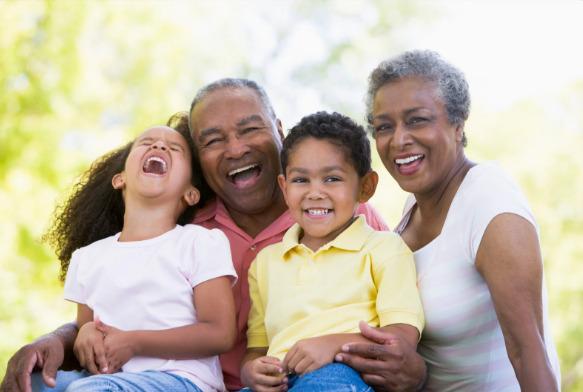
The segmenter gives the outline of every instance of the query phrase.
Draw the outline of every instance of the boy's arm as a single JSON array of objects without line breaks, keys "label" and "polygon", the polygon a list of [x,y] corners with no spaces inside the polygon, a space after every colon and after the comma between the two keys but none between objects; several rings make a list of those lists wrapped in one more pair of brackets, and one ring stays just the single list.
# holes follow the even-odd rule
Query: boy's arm
[{"label": "boy's arm", "polygon": [[230,350],[234,344],[236,335],[235,310],[230,277],[222,276],[201,283],[193,289],[194,304],[196,309],[197,319],[196,323],[179,327],[161,330],[148,330],[122,331],[101,323],[97,327],[106,335],[104,341],[109,369],[122,365],[134,356],[143,356],[173,359],[186,359],[213,356]]},{"label": "boy's arm", "polygon": [[33,342],[24,346],[17,351],[9,360],[5,376],[0,387],[0,391],[4,392],[13,391],[31,391],[31,385],[30,376],[33,370],[37,369],[41,369],[44,383],[51,387],[55,385],[55,381],[57,369],[64,365],[68,368],[78,368],[79,366],[73,354],[73,346],[78,330],[75,323],[67,323],[48,334],[40,337]]},{"label": "boy's arm", "polygon": [[[320,336],[301,340],[295,343],[288,352],[283,362],[283,368],[287,371],[302,374],[315,370],[325,365],[333,362],[336,355],[342,351],[342,347],[346,344],[353,343],[371,343],[371,341],[363,336],[359,333],[346,333],[342,334],[333,334]],[[405,324],[395,324],[377,328],[382,331],[390,333],[406,341],[415,347],[419,338],[419,333],[416,327]]]}]

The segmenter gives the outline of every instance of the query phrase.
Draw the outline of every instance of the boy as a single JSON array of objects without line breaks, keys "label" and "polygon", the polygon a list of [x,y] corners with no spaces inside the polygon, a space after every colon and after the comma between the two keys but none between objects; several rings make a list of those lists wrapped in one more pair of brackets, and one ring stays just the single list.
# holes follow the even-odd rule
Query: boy
[{"label": "boy", "polygon": [[277,179],[296,224],[289,229],[281,242],[261,250],[249,271],[249,284],[252,303],[248,325],[248,349],[242,364],[242,383],[254,390],[289,390],[299,389],[338,390],[348,386],[355,390],[370,390],[357,372],[343,364],[332,362],[343,344],[366,340],[359,334],[358,324],[360,320],[400,336],[415,347],[424,323],[422,308],[416,285],[416,273],[412,254],[398,235],[388,232],[375,232],[355,213],[359,203],[367,201],[374,193],[379,177],[371,168],[370,145],[364,129],[345,116],[320,112],[303,118],[290,132],[284,141],[281,157],[283,174]]}]

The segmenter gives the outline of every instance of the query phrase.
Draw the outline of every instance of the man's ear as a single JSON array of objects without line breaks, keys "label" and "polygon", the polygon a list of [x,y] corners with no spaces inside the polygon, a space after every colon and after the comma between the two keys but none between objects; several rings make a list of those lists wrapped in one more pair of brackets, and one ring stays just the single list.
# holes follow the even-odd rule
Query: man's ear
[{"label": "man's ear", "polygon": [[122,172],[114,175],[112,179],[112,185],[114,189],[119,189],[123,190],[125,187],[125,181],[123,176],[123,172]]},{"label": "man's ear", "polygon": [[200,198],[200,193],[196,187],[192,186],[190,186],[188,190],[185,193],[183,197],[187,205],[191,206],[195,205],[199,202]]},{"label": "man's ear", "polygon": [[374,194],[379,180],[378,174],[374,171],[370,170],[361,180],[361,183],[359,197],[359,202],[364,203],[368,201]]}]

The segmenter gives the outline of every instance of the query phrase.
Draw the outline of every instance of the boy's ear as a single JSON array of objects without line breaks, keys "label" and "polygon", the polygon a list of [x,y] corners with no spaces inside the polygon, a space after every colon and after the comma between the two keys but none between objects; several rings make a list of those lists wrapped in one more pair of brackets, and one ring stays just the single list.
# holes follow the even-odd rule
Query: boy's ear
[{"label": "boy's ear", "polygon": [[361,180],[360,192],[359,197],[359,202],[364,203],[368,201],[374,194],[379,180],[378,174],[374,171],[370,170]]},{"label": "boy's ear", "polygon": [[287,197],[286,193],[287,185],[285,177],[283,174],[281,174],[277,176],[278,184],[281,190],[287,205]]},{"label": "boy's ear", "polygon": [[123,190],[125,187],[125,181],[123,177],[123,172],[122,172],[114,175],[112,179],[112,185],[114,189],[119,189]]},{"label": "boy's ear", "polygon": [[199,190],[195,187],[194,186],[190,186],[188,190],[186,191],[184,195],[184,199],[187,204],[187,205],[192,206],[198,203],[200,199],[200,194]]}]

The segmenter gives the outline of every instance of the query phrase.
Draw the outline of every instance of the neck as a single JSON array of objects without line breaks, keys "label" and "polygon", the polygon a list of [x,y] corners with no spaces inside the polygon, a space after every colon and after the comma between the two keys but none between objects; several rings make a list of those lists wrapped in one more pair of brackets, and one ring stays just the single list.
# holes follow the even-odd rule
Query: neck
[{"label": "neck", "polygon": [[126,204],[123,228],[119,238],[120,242],[147,240],[161,235],[173,229],[176,225],[177,218],[172,208],[163,206],[162,207],[152,208],[152,206],[146,207],[135,206]]},{"label": "neck", "polygon": [[426,193],[422,194],[415,194],[418,209],[424,220],[430,220],[444,216],[447,212],[452,201],[458,189],[470,168],[476,164],[468,160],[462,152],[449,172],[447,176],[437,187]]},{"label": "neck", "polygon": [[267,208],[255,213],[237,211],[227,206],[226,207],[233,221],[247,234],[254,238],[284,213],[287,209],[286,203],[280,190],[277,187],[277,191]]}]

